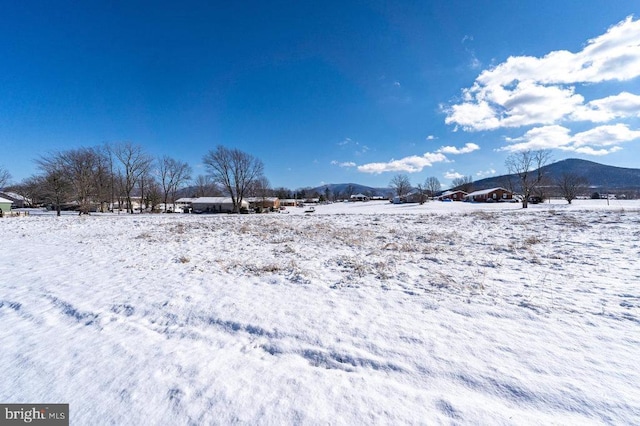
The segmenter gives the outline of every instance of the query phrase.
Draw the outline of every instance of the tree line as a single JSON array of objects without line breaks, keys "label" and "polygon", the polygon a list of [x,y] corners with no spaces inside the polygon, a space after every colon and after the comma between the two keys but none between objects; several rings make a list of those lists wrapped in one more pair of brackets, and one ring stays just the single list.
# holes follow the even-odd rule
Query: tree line
[{"label": "tree line", "polygon": [[155,158],[139,145],[128,142],[124,142],[47,153],[36,159],[38,173],[17,184],[7,187],[12,176],[0,166],[0,189],[7,189],[29,199],[32,205],[49,205],[60,215],[64,206],[70,204],[81,214],[87,214],[93,209],[104,212],[124,206],[129,213],[134,213],[133,197],[140,197],[140,212],[145,208],[154,211],[161,203],[166,211],[169,204],[175,202],[178,194],[190,185],[193,192],[190,196],[217,196],[225,194],[230,197],[237,212],[248,193],[264,195],[269,185],[263,174],[264,168],[262,161],[252,155],[239,150],[220,146],[204,155],[203,161],[208,173],[192,179],[193,169],[185,162],[166,156]]},{"label": "tree line", "polygon": [[[272,189],[264,173],[264,166],[261,160],[248,153],[220,145],[203,155],[203,162],[208,173],[192,179],[193,169],[186,163],[167,156],[155,158],[139,145],[128,142],[122,142],[93,147],[51,152],[36,159],[38,173],[11,187],[6,187],[12,176],[0,166],[0,189],[9,189],[30,200],[33,205],[47,204],[53,207],[59,216],[64,205],[72,203],[81,215],[93,209],[104,212],[124,206],[129,213],[134,213],[132,197],[140,197],[140,211],[147,208],[154,212],[161,203],[165,210],[188,187],[191,192],[187,196],[197,197],[226,195],[231,198],[235,211],[239,212],[243,201],[247,196],[289,198],[316,198],[322,201],[351,198],[356,189],[349,184],[341,193],[332,193],[328,186],[321,191],[308,188],[293,190],[283,187]],[[566,173],[552,181],[542,171],[551,159],[550,150],[514,152],[506,158],[505,165],[509,173],[504,179],[503,185],[512,192],[521,194],[523,208],[527,208],[532,197],[547,198],[551,189],[570,203],[588,189],[588,180],[582,176]],[[407,175],[399,174],[391,179],[389,186],[395,195],[401,198],[416,190],[419,200],[421,204],[441,192],[441,184],[436,177],[431,177],[413,187]],[[472,176],[462,176],[453,180],[451,190],[473,191]]]}]

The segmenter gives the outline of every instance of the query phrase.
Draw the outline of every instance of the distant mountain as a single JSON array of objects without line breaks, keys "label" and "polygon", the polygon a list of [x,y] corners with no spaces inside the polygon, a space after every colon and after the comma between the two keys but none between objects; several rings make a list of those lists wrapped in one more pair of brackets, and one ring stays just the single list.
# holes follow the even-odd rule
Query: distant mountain
[{"label": "distant mountain", "polygon": [[[574,174],[585,177],[589,183],[590,187],[597,190],[615,191],[630,190],[640,190],[640,169],[626,168],[611,166],[585,160],[577,159],[566,159],[545,166],[541,169],[552,181],[558,178],[564,173]],[[503,175],[483,179],[473,182],[473,186],[474,190],[488,189],[493,187],[506,186],[509,179],[515,177],[512,175]]]},{"label": "distant mountain", "polygon": [[[570,173],[583,176],[587,179],[591,188],[595,191],[601,192],[603,191],[616,192],[629,191],[640,192],[640,169],[616,167],[579,159],[565,159],[543,167],[544,173],[554,181],[564,173]],[[309,193],[325,194],[326,187],[330,190],[332,197],[346,198],[350,195],[362,193],[368,196],[381,196],[387,198],[393,195],[393,189],[386,187],[372,187],[354,183],[325,184],[312,188],[304,188]],[[473,190],[479,190],[497,187],[508,187],[509,175],[502,175],[483,179],[473,182]],[[178,197],[190,197],[194,195],[197,187],[188,187],[179,191]],[[221,194],[215,191],[211,194]]]},{"label": "distant mountain", "polygon": [[388,197],[389,194],[393,192],[391,188],[381,188],[371,187],[354,183],[341,183],[337,184],[328,184],[316,187],[311,189],[311,192],[317,192],[322,195],[328,187],[331,192],[334,196],[339,196],[343,198],[347,198],[347,196],[361,193],[370,196],[381,196]]}]

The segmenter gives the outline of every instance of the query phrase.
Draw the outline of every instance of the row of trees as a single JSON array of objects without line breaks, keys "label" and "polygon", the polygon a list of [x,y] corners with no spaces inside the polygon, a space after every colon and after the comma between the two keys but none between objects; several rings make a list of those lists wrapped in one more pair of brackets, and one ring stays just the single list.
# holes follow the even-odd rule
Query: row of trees
[{"label": "row of trees", "polygon": [[52,152],[35,160],[40,173],[29,178],[14,189],[31,200],[40,200],[54,206],[59,215],[63,205],[72,202],[76,205],[80,214],[86,214],[96,205],[103,212],[117,204],[126,207],[128,212],[133,213],[133,199],[134,191],[145,205],[154,206],[164,202],[166,206],[169,199],[173,197],[179,188],[191,179],[191,167],[185,163],[166,156],[157,159],[148,154],[141,146],[130,143],[121,143],[89,148],[84,147],[65,151]]},{"label": "row of trees", "polygon": [[[434,197],[440,193],[442,186],[439,180],[435,177],[427,177],[423,183],[418,183],[414,188],[412,185],[408,176],[403,174],[400,174],[393,177],[390,182],[389,186],[397,197],[402,198],[414,191],[416,191],[421,204],[425,202],[430,198]],[[473,185],[473,181],[471,176],[463,176],[452,180],[452,189],[462,190],[466,192],[471,192]]]},{"label": "row of trees", "polygon": [[404,174],[400,174],[394,176],[391,180],[389,186],[397,197],[403,198],[411,192],[416,190],[418,194],[420,204],[424,203],[429,197],[433,197],[439,193],[441,189],[441,182],[435,177],[429,177],[422,183],[417,184],[415,188],[412,185],[408,176]]},{"label": "row of trees", "polygon": [[[36,203],[48,203],[55,207],[59,215],[63,204],[73,201],[81,214],[86,213],[97,204],[103,213],[116,204],[125,206],[128,212],[133,213],[133,193],[141,198],[141,211],[143,205],[153,209],[162,202],[166,211],[168,203],[175,201],[180,190],[189,184],[194,197],[225,195],[231,197],[235,210],[239,211],[243,199],[250,195],[259,197],[274,196],[281,198],[317,198],[328,201],[342,197],[348,199],[356,189],[347,187],[342,194],[332,194],[328,187],[321,193],[308,189],[301,189],[294,192],[286,188],[270,189],[268,180],[264,176],[264,165],[260,159],[239,150],[218,146],[204,155],[203,162],[209,174],[192,178],[192,169],[188,164],[167,156],[153,158],[140,146],[128,142],[51,153],[36,159],[39,173],[10,188]],[[505,164],[509,172],[503,184],[508,189],[521,195],[523,208],[527,208],[531,196],[545,197],[544,191],[552,187],[569,203],[587,189],[588,182],[584,177],[565,173],[552,182],[544,173],[544,167],[552,158],[549,150],[517,152],[507,157]],[[413,187],[407,175],[393,176],[389,186],[400,199],[416,189],[421,203],[441,192],[441,184],[436,177],[430,177]],[[474,189],[471,175],[453,179],[452,188],[470,192]],[[0,167],[0,188],[5,188],[11,177],[7,171]]]},{"label": "row of trees", "polygon": [[[192,180],[192,169],[188,164],[167,156],[155,158],[149,154],[139,145],[126,142],[89,148],[83,148],[54,152],[44,155],[35,160],[39,173],[9,188],[36,204],[48,204],[54,207],[59,215],[64,204],[73,203],[81,215],[95,208],[103,212],[113,208],[117,202],[118,207],[125,206],[128,212],[134,213],[132,199],[134,195],[140,198],[140,210],[144,207],[153,209],[162,203],[166,212],[168,204],[175,201],[179,191],[192,183],[195,196],[216,196],[225,193],[232,198],[235,210],[238,211],[243,199],[249,191],[264,195],[269,182],[263,175],[263,163],[251,155],[238,150],[219,146],[205,155],[203,161],[209,174]],[[0,188],[6,188],[11,176],[6,170],[0,168]]]}]

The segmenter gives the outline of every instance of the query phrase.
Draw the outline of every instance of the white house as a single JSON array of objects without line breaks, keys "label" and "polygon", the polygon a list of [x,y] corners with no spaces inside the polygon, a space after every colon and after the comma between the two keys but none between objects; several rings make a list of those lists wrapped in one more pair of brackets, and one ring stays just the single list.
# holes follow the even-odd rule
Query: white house
[{"label": "white house", "polygon": [[[200,197],[191,200],[191,205],[194,213],[227,213],[234,212],[234,208],[232,200],[230,197]],[[249,202],[243,199],[239,209],[249,209]]]}]

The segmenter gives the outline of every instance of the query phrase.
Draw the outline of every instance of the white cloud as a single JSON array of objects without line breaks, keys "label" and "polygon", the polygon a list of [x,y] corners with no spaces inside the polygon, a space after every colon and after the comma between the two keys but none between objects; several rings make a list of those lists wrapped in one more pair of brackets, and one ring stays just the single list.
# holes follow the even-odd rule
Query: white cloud
[{"label": "white cloud", "polygon": [[590,147],[580,147],[575,150],[575,152],[594,156],[602,156],[607,155],[620,150],[622,148],[618,147],[613,147],[609,149],[601,149],[597,150]]},{"label": "white cloud", "polygon": [[469,51],[469,53],[471,56],[470,62],[469,63],[469,67],[472,69],[478,69],[482,67],[482,63],[481,62],[477,57],[473,51]]},{"label": "white cloud", "polygon": [[497,172],[496,170],[492,168],[492,169],[481,171],[476,172],[476,176],[482,178],[488,176],[492,176],[496,174]]},{"label": "white cloud", "polygon": [[444,175],[443,175],[445,178],[450,180],[457,179],[465,177],[466,176],[460,173],[459,173],[452,169],[444,173]]},{"label": "white cloud", "polygon": [[433,135],[428,135],[426,138],[426,140],[434,140],[438,138]]},{"label": "white cloud", "polygon": [[470,153],[474,151],[481,149],[477,144],[473,143],[466,143],[463,148],[459,148],[452,146],[443,146],[435,152],[441,153],[450,154],[463,154]]},{"label": "white cloud", "polygon": [[520,138],[505,138],[509,144],[499,150],[512,152],[526,150],[549,149],[557,149],[591,155],[604,155],[621,150],[620,145],[640,138],[640,131],[630,129],[626,124],[618,123],[614,125],[605,125],[571,135],[570,129],[559,125],[547,126],[531,129]]},{"label": "white cloud", "polygon": [[333,165],[337,165],[337,166],[346,168],[351,167],[355,167],[356,165],[356,163],[352,162],[339,162],[335,160],[331,161],[332,166]]},{"label": "white cloud", "polygon": [[640,96],[626,92],[585,103],[584,97],[576,91],[576,86],[584,83],[625,82],[640,76],[640,21],[630,17],[610,28],[605,33],[589,41],[581,51],[574,53],[565,50],[553,51],[543,57],[515,56],[496,66],[480,73],[472,87],[463,90],[463,102],[443,108],[447,115],[445,123],[460,126],[466,131],[476,131],[533,125],[553,125],[562,121],[585,120],[599,123],[618,118],[637,116]]},{"label": "white cloud", "polygon": [[640,117],[640,96],[632,94],[628,92],[621,92],[623,93],[592,101],[588,103],[582,108],[580,108],[573,112],[571,118],[577,121],[605,122],[620,118]]},{"label": "white cloud", "polygon": [[589,40],[582,51],[575,53],[563,50],[551,52],[542,58],[538,58],[527,56],[511,57],[505,62],[490,70],[484,71],[478,78],[479,82],[488,87],[509,85],[517,81],[531,80],[546,84],[597,83],[607,81],[624,81],[640,76],[640,20],[634,21],[631,16],[623,21],[609,28],[605,34]]},{"label": "white cloud", "polygon": [[358,171],[365,173],[379,174],[385,172],[405,172],[409,173],[420,172],[423,168],[432,166],[435,163],[448,161],[445,155],[441,153],[426,153],[421,156],[413,155],[397,160],[392,160],[388,162],[369,163],[357,167]]},{"label": "white cloud", "polygon": [[490,130],[500,127],[500,122],[497,110],[484,100],[479,99],[474,102],[467,102],[450,107],[447,111],[447,116],[445,120],[445,124],[454,124],[459,125],[465,130]]},{"label": "white cloud", "polygon": [[355,154],[359,156],[364,154],[371,149],[368,146],[364,145],[363,144],[360,148],[360,150],[355,151]]},{"label": "white cloud", "polygon": [[596,147],[617,146],[625,142],[628,142],[640,138],[640,131],[636,131],[632,130],[626,125],[620,123],[613,125],[600,126],[590,130],[579,133],[574,136],[574,146],[579,147],[587,146]]},{"label": "white cloud", "polygon": [[370,149],[367,145],[361,145],[360,142],[354,140],[350,138],[346,138],[336,144],[344,149],[350,148],[354,149],[353,154],[357,156],[363,155],[367,153]]},{"label": "white cloud", "polygon": [[535,128],[528,131],[522,136],[517,138],[504,138],[510,144],[500,149],[501,150],[514,152],[515,151],[546,149],[561,149],[571,144],[570,129],[556,124],[551,126],[547,126]]}]

